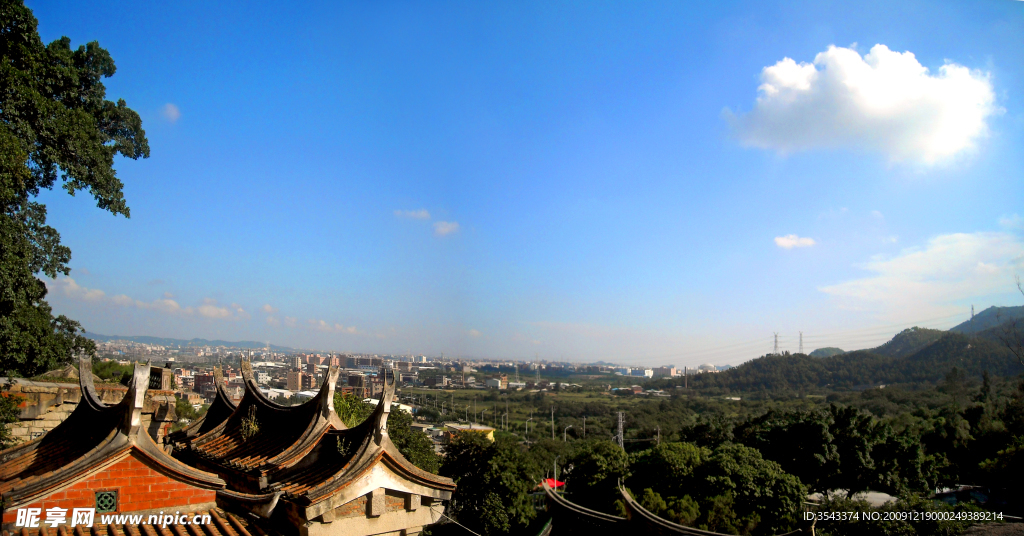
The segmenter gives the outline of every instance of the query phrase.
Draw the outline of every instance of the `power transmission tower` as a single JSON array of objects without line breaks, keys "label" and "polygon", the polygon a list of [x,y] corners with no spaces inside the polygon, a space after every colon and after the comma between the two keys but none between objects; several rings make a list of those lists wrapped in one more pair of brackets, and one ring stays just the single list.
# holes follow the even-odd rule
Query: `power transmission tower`
[{"label": "power transmission tower", "polygon": [[779,353],[778,340],[778,334],[776,331],[774,334],[774,340],[773,355],[778,355]]},{"label": "power transmission tower", "polygon": [[625,450],[627,449],[623,445],[623,412],[619,411],[618,414],[618,448]]},{"label": "power transmission tower", "polygon": [[802,332],[803,331],[799,332],[799,349],[798,353],[803,355],[804,351],[802,339]]}]

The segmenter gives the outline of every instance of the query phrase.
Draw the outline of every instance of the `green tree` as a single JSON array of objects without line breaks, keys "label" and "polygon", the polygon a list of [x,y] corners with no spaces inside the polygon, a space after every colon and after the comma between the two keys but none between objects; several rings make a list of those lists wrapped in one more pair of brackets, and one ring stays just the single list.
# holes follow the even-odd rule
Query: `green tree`
[{"label": "green tree", "polygon": [[389,414],[387,426],[390,439],[406,459],[421,469],[434,473],[438,473],[440,461],[434,450],[433,443],[427,435],[411,427],[413,417],[405,411],[395,408]]},{"label": "green tree", "polygon": [[619,499],[618,484],[629,476],[629,457],[617,444],[609,440],[602,439],[578,442],[566,461],[565,481],[566,489],[573,501],[593,509],[610,513],[614,511],[614,502]]},{"label": "green tree", "polygon": [[[433,449],[433,443],[426,435],[411,428],[412,416],[406,412],[393,405],[387,420],[388,433],[392,442],[405,458],[418,467],[432,473],[437,473],[439,468],[439,459]],[[352,394],[334,393],[334,408],[344,424],[350,428],[358,425],[364,421],[373,413],[375,406]]]},{"label": "green tree", "polygon": [[454,492],[450,506],[450,515],[461,523],[477,533],[492,535],[507,534],[527,526],[537,514],[528,495],[538,484],[540,470],[514,441],[498,438],[493,443],[480,433],[462,433],[456,435],[446,447],[440,474],[453,478],[459,488]]},{"label": "green tree", "polygon": [[94,41],[72,50],[70,38],[64,37],[44,46],[37,32],[37,21],[30,10],[18,0],[0,0],[0,207],[0,374],[30,377],[67,364],[77,352],[94,352],[95,344],[84,337],[80,324],[62,315],[55,317],[45,298],[47,290],[39,274],[55,279],[59,273],[68,274],[71,251],[60,243],[60,234],[46,223],[46,207],[35,200],[42,189],[52,189],[58,180],[71,196],[84,189],[92,195],[100,209],[128,217],[129,211],[113,166],[115,155],[136,159],[150,156],[140,117],[120,99],[115,103],[105,99],[105,88],[101,80],[114,74],[116,68],[108,52]]},{"label": "green tree", "polygon": [[[702,503],[703,512],[697,523],[710,529],[723,528],[742,533],[775,534],[789,531],[795,528],[801,503],[807,491],[798,478],[783,471],[778,463],[763,458],[757,450],[739,444],[725,444],[715,449],[708,460],[695,470],[695,488],[709,504]],[[724,524],[716,524],[713,519],[715,511],[735,512],[735,520]]]},{"label": "green tree", "polygon": [[14,445],[17,442],[6,425],[10,423],[18,422],[19,418],[19,412],[18,407],[20,399],[6,392],[0,392],[0,451]]},{"label": "green tree", "polygon": [[344,424],[350,428],[358,425],[368,418],[373,411],[374,406],[366,402],[362,399],[350,393],[335,393],[333,402],[335,411]]}]

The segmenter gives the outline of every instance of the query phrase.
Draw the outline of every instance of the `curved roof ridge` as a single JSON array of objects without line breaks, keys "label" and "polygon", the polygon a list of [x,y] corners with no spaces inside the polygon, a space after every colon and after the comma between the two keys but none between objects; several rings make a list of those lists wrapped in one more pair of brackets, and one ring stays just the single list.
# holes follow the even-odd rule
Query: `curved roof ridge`
[{"label": "curved roof ridge", "polygon": [[193,438],[201,435],[227,420],[238,406],[231,400],[224,386],[222,369],[217,365],[214,369],[214,381],[216,389],[216,394],[214,399],[203,415],[180,430],[167,435],[164,439],[164,444],[171,444],[187,442]]},{"label": "curved roof ridge", "polygon": [[[304,474],[310,471],[313,463],[294,463],[295,470],[282,473],[272,488],[300,495],[312,504],[328,498],[347,483],[355,480],[380,460],[398,474],[418,484],[449,490],[455,490],[455,484],[452,479],[424,471],[408,461],[391,441],[388,433],[387,422],[396,388],[396,381],[393,371],[382,367],[381,374],[384,379],[384,388],[371,415],[358,425],[349,429],[324,433],[316,445],[318,452],[316,465],[321,469],[319,481],[314,483]],[[358,446],[350,457],[334,455],[330,450],[338,448],[330,442],[350,438],[361,438]],[[297,485],[296,480],[308,481],[308,485]],[[329,463],[324,456],[324,450],[331,454]]]},{"label": "curved roof ridge", "polygon": [[99,410],[106,408],[107,406],[100,398],[95,388],[93,378],[91,358],[85,357],[79,358],[79,382],[82,398],[88,404],[94,409]]}]

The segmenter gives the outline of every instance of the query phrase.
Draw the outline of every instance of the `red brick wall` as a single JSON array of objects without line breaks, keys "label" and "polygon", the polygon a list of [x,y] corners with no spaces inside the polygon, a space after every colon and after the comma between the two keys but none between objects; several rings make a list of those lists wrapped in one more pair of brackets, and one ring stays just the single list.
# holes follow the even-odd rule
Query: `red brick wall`
[{"label": "red brick wall", "polygon": [[[84,508],[95,507],[95,491],[118,490],[118,513],[156,509],[169,509],[211,502],[215,501],[216,491],[199,488],[171,479],[153,469],[148,461],[133,455],[59,492],[54,493],[42,500],[19,508],[42,508],[41,519],[45,519],[46,509],[56,507],[67,509],[69,521],[73,508]],[[4,511],[2,520],[3,524],[16,522],[17,508]]]}]

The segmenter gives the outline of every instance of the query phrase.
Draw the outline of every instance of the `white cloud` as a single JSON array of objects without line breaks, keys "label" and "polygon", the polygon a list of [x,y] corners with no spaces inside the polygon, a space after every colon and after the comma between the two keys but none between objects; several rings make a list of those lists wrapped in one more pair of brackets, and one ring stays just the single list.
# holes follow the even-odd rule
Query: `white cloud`
[{"label": "white cloud", "polygon": [[85,288],[81,286],[71,277],[64,277],[56,280],[46,282],[47,287],[51,291],[57,290],[69,298],[78,299],[86,301],[99,301],[105,299],[105,294],[102,290]]},{"label": "white cloud", "polygon": [[173,299],[175,296],[170,292],[164,292],[163,295],[164,298],[169,299]]},{"label": "white cloud", "polygon": [[855,309],[873,310],[890,319],[912,321],[933,317],[942,312],[955,312],[960,309],[956,302],[1007,292],[1014,289],[1014,275],[1024,267],[1024,242],[1020,237],[1004,232],[983,232],[970,234],[962,233],[942,235],[933,238],[923,247],[905,249],[897,256],[872,260],[859,266],[874,275],[818,289],[840,300],[842,306]]},{"label": "white cloud", "polygon": [[83,275],[91,275],[91,273],[87,268],[81,267],[83,268],[78,268],[74,269],[74,271],[82,274]]},{"label": "white cloud", "polygon": [[1008,230],[1024,230],[1024,218],[1022,218],[1017,214],[1006,216],[1004,216],[999,219],[1000,226]]},{"label": "white cloud", "polygon": [[284,322],[287,327],[296,327],[297,325],[297,319],[293,317],[284,316]]},{"label": "white cloud", "polygon": [[194,313],[194,309],[190,307],[182,308],[174,299],[157,299],[150,302],[143,302],[135,299],[133,304],[125,304],[128,305],[133,305],[139,308],[144,309],[154,310],[168,314],[183,314],[190,315]]},{"label": "white cloud", "polygon": [[881,152],[894,161],[910,161],[934,164],[973,148],[979,139],[988,135],[988,117],[1003,111],[997,106],[989,74],[948,62],[933,75],[919,63],[913,53],[893,51],[878,43],[863,58],[855,49],[831,46],[815,57],[813,64],[796,62],[788,57],[762,70],[759,94],[752,112],[737,115],[727,109],[724,113],[742,143],[750,146],[773,149],[783,154],[814,148],[855,148]]},{"label": "white cloud", "polygon": [[817,242],[811,238],[805,237],[800,237],[794,234],[783,236],[773,238],[777,246],[784,249],[790,249],[814,246]]},{"label": "white cloud", "polygon": [[164,105],[162,112],[163,116],[171,123],[175,123],[180,118],[181,114],[179,108],[175,105],[171,103],[168,103]]},{"label": "white cloud", "polygon": [[439,221],[434,223],[434,231],[437,236],[443,236],[457,232],[460,228],[458,222],[451,222]]},{"label": "white cloud", "polygon": [[272,306],[268,304],[264,304],[261,308],[262,311],[269,314],[273,314],[279,311],[277,310],[279,309],[272,307]]},{"label": "white cloud", "polygon": [[322,320],[317,320],[311,319],[307,321],[310,327],[318,331],[329,333],[340,333],[355,334],[359,331],[353,326],[346,326],[336,323],[331,324]]},{"label": "white cloud", "polygon": [[416,210],[395,210],[393,214],[397,217],[426,220],[430,219],[430,213],[425,209],[420,209]]},{"label": "white cloud", "polygon": [[271,326],[277,327],[281,325],[281,322],[277,318],[272,316],[268,316],[266,319],[266,323]]},{"label": "white cloud", "polygon": [[467,332],[468,336],[475,338],[478,338],[482,336],[481,332],[475,329],[471,329]]}]

